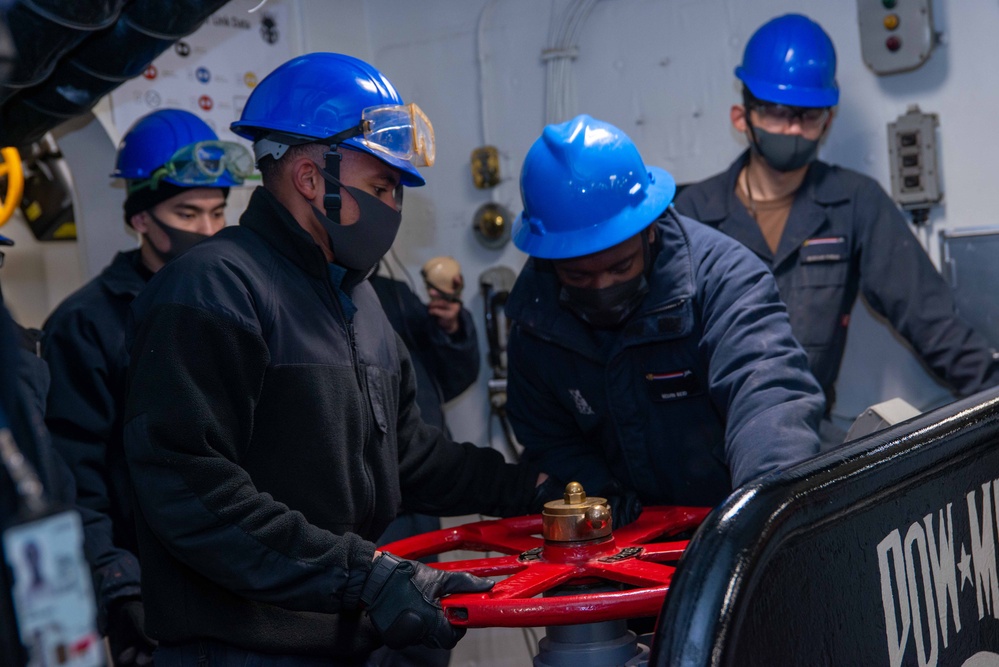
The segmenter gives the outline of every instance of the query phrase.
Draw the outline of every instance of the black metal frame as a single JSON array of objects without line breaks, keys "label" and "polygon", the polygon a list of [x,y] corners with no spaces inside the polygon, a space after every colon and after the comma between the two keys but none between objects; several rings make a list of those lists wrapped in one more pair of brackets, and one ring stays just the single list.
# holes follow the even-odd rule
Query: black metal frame
[{"label": "black metal frame", "polygon": [[[852,443],[782,473],[771,474],[734,492],[703,524],[684,555],[661,614],[649,665],[670,666],[796,664],[889,664],[886,645],[886,613],[880,588],[872,591],[871,570],[878,574],[877,539],[892,525],[903,529],[951,502],[958,516],[969,491],[985,493],[981,482],[999,479],[999,390],[991,390],[941,408]],[[999,651],[999,609],[982,620],[964,610],[965,631],[959,636],[950,628],[950,647],[937,664],[960,664],[975,650]],[[917,664],[911,645],[901,664]],[[956,649],[961,639],[966,655]]]}]

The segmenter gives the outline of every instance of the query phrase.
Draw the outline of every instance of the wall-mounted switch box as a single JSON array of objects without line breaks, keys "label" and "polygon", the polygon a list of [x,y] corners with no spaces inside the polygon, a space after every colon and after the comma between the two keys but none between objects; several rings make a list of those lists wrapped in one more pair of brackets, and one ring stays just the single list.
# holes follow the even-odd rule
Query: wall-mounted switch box
[{"label": "wall-mounted switch box", "polygon": [[906,210],[923,210],[940,201],[943,195],[940,186],[937,164],[936,130],[939,123],[937,114],[923,114],[917,105],[911,105],[906,114],[899,116],[897,120],[888,124],[888,142],[891,170],[892,195],[896,202]]}]

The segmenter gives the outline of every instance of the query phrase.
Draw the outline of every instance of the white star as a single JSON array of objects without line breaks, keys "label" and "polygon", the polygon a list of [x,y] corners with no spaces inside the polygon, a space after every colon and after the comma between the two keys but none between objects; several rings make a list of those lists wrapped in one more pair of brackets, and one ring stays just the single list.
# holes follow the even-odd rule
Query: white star
[{"label": "white star", "polygon": [[962,542],[961,558],[958,564],[958,568],[961,574],[961,581],[960,590],[963,591],[965,579],[974,585],[974,581],[971,572],[971,557],[967,552],[963,543]]}]

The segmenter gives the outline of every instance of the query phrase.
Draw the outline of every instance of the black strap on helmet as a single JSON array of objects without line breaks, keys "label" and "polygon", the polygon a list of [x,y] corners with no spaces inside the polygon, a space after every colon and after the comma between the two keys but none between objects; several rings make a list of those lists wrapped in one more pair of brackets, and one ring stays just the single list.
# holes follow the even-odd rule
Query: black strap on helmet
[{"label": "black strap on helmet", "polygon": [[364,133],[366,121],[361,121],[358,125],[326,138],[318,143],[329,144],[329,150],[324,154],[325,170],[333,177],[332,182],[330,178],[325,179],[325,192],[323,202],[326,216],[335,224],[340,224],[340,212],[342,205],[342,197],[340,193],[340,186],[333,183],[340,183],[340,164],[342,160],[342,155],[339,151],[339,147],[342,142]]}]

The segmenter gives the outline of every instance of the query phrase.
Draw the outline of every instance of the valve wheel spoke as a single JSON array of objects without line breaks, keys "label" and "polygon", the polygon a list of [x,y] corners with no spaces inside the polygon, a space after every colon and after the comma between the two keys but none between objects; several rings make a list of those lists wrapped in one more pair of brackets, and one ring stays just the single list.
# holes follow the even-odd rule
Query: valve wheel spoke
[{"label": "valve wheel spoke", "polygon": [[699,526],[709,512],[709,508],[663,507],[653,507],[645,510],[635,522],[614,531],[615,537],[619,544],[644,544],[669,533],[675,534]]},{"label": "valve wheel spoke", "polygon": [[508,519],[484,521],[431,532],[403,539],[386,545],[385,549],[399,556],[416,559],[452,551],[463,550],[487,552],[497,552],[509,555],[516,555],[543,545],[543,541],[538,535],[541,531],[541,516],[527,516]]},{"label": "valve wheel spoke", "polygon": [[550,590],[572,579],[578,572],[578,568],[572,565],[538,562],[531,563],[520,572],[496,584],[489,593],[490,598],[499,599],[530,598]]},{"label": "valve wheel spoke", "polygon": [[675,571],[675,567],[658,563],[645,561],[637,559],[630,559],[622,561],[606,563],[598,561],[591,562],[587,569],[595,576],[637,587],[649,587],[669,584]]},{"label": "valve wheel spoke", "polygon": [[455,572],[467,572],[479,577],[492,577],[516,574],[526,568],[527,564],[521,561],[517,555],[502,556],[431,563],[431,567],[441,570]]},{"label": "valve wheel spoke", "polygon": [[661,562],[671,560],[678,560],[685,550],[690,540],[683,540],[681,541],[667,542],[647,544],[642,545],[643,551],[638,557],[640,560],[656,562]]}]

